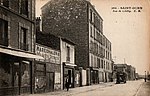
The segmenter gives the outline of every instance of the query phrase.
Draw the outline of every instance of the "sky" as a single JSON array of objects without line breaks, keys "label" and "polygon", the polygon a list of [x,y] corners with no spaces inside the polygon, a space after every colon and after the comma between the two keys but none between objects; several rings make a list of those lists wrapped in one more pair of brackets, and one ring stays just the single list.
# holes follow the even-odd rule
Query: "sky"
[{"label": "sky", "polygon": [[[103,19],[103,31],[105,36],[111,41],[112,45],[112,59],[113,59],[115,63],[126,63],[135,67],[137,72],[140,74],[144,74],[145,71],[150,71],[150,45],[150,0],[89,0]],[[50,0],[36,0],[36,16],[40,16],[41,14],[40,8],[47,2]],[[117,12],[120,10],[122,12]],[[136,10],[136,12],[133,11]],[[128,8],[130,7],[131,9]]]}]

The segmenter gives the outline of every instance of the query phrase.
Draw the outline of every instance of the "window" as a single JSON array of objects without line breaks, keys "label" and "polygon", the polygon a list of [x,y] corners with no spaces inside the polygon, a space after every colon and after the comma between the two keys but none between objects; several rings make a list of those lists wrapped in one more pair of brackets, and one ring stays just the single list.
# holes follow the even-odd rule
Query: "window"
[{"label": "window", "polygon": [[94,62],[93,58],[94,60],[93,55],[91,55],[91,67],[93,67],[94,63],[92,62]]},{"label": "window", "polygon": [[94,56],[94,67],[97,67],[97,58],[98,57]]},{"label": "window", "polygon": [[90,26],[90,35],[91,37],[93,33],[92,32],[92,26]]},{"label": "window", "polygon": [[11,65],[6,55],[2,57],[0,57],[1,58],[0,63],[0,88],[5,88],[13,86],[12,85],[12,63]]},{"label": "window", "polygon": [[94,37],[96,40],[96,28],[94,28]]},{"label": "window", "polygon": [[8,46],[8,22],[4,20],[0,19],[0,45]]},{"label": "window", "polygon": [[71,47],[67,46],[67,55],[66,53],[67,57],[66,55],[66,61],[70,62],[70,48]]},{"label": "window", "polygon": [[20,14],[22,14],[28,17],[28,0],[20,0],[20,5],[19,3],[20,7]]},{"label": "window", "polygon": [[9,0],[0,0],[0,4],[8,8],[9,6]]},{"label": "window", "polygon": [[100,68],[100,60],[101,59],[97,58],[97,67]]},{"label": "window", "polygon": [[28,47],[27,34],[27,29],[26,29],[22,27],[21,26],[21,31],[20,35],[21,33],[20,42],[20,49],[27,51],[28,51]]},{"label": "window", "polygon": [[91,9],[90,8],[90,20],[92,23],[92,19],[93,13]]},{"label": "window", "polygon": [[103,60],[101,60],[101,68],[104,68],[103,64]]}]

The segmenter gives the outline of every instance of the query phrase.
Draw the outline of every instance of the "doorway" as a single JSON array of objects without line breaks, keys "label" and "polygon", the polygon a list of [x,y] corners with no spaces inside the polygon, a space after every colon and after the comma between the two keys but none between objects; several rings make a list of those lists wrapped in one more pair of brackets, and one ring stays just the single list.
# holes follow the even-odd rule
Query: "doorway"
[{"label": "doorway", "polygon": [[49,91],[53,91],[54,89],[54,72],[47,72],[47,90]]}]

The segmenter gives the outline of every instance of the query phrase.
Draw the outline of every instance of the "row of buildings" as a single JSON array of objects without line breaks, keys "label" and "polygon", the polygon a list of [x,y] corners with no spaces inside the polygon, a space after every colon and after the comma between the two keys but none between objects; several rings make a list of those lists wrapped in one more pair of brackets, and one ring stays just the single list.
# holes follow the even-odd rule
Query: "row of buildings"
[{"label": "row of buildings", "polygon": [[56,90],[65,89],[65,80],[68,75],[69,79],[70,85],[71,88],[82,86],[94,84],[98,84],[101,82],[107,82],[112,81],[113,71],[113,67],[111,43],[108,39],[104,34],[103,29],[103,20],[90,2],[85,0],[52,0],[45,4],[42,8],[42,13],[41,18],[35,18],[35,0],[0,0],[0,95],[4,96],[9,94],[13,95],[17,94],[32,93],[46,92]]},{"label": "row of buildings", "polygon": [[125,79],[130,80],[135,80],[139,78],[138,75],[138,73],[136,73],[136,69],[132,66],[127,64],[114,64],[113,73],[119,72],[122,71],[120,72],[125,72],[127,74],[127,78]]}]

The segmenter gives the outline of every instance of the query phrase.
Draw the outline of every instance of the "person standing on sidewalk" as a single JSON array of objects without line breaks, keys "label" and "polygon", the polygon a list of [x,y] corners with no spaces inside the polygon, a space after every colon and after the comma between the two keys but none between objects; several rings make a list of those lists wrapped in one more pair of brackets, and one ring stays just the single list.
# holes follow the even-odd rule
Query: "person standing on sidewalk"
[{"label": "person standing on sidewalk", "polygon": [[67,91],[69,91],[69,84],[70,86],[69,81],[69,77],[67,75],[66,79],[66,83],[65,84]]}]

